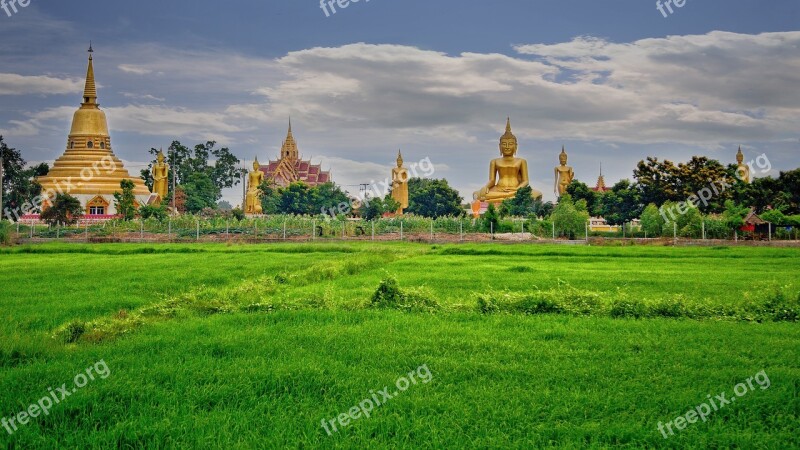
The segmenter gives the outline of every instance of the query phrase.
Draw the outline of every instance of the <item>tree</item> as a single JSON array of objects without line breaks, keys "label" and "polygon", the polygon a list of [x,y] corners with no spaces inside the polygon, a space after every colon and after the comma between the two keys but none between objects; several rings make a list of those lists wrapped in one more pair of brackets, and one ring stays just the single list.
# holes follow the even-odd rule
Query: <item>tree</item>
[{"label": "tree", "polygon": [[611,190],[604,193],[598,197],[594,212],[606,219],[609,224],[616,225],[621,225],[629,222],[639,217],[644,209],[641,203],[641,194],[639,190],[633,186],[629,180],[621,180],[613,186]]},{"label": "tree", "polygon": [[682,200],[677,187],[678,169],[671,161],[659,161],[658,158],[649,157],[644,161],[640,161],[633,173],[637,189],[639,190],[642,202],[647,204],[652,203],[656,205],[662,205],[669,200],[678,201]]},{"label": "tree", "polygon": [[738,229],[744,225],[744,219],[749,213],[749,208],[737,204],[731,200],[725,201],[725,210],[723,213],[723,219],[728,227],[732,229]]},{"label": "tree", "polygon": [[461,205],[463,199],[458,192],[450,187],[447,181],[443,179],[411,178],[408,183],[409,195],[409,206],[406,211],[407,213],[434,218],[445,216],[461,216],[465,213]]},{"label": "tree", "polygon": [[[192,175],[199,173],[206,175],[218,190],[235,186],[239,183],[242,170],[239,166],[240,160],[233,155],[227,147],[217,148],[215,141],[208,141],[204,144],[198,144],[192,150],[176,140],[172,142],[165,155],[170,168],[168,181],[171,187],[174,179],[176,186],[191,182]],[[141,170],[141,177],[145,180],[145,184],[152,189],[152,168],[156,161],[155,157],[160,150],[151,147],[149,153],[154,156],[147,169]]]},{"label": "tree", "polygon": [[233,209],[232,205],[227,201],[226,200],[222,200],[217,203],[217,208],[220,210],[225,211],[229,211]]},{"label": "tree", "polygon": [[499,216],[498,212],[493,203],[490,203],[486,211],[482,217],[482,228],[487,232],[497,232],[499,223]]},{"label": "tree", "polygon": [[53,200],[52,205],[40,214],[40,219],[53,226],[58,224],[71,225],[75,223],[83,214],[83,210],[80,201],[76,198],[68,194],[57,193]]},{"label": "tree", "polygon": [[774,209],[763,212],[759,216],[760,218],[774,225],[779,226],[783,226],[790,225],[788,218],[779,210]]},{"label": "tree", "polygon": [[574,179],[567,187],[567,192],[575,202],[576,202],[582,199],[586,201],[588,210],[591,214],[595,211],[600,194],[590,189],[589,186],[584,183]]},{"label": "tree", "polygon": [[574,239],[579,235],[584,233],[586,225],[589,219],[589,215],[585,208],[585,201],[582,201],[577,204],[573,202],[572,198],[569,194],[565,194],[560,197],[559,201],[551,215],[551,219],[554,223],[558,235],[565,235],[570,239]]},{"label": "tree", "polygon": [[313,211],[317,203],[315,201],[315,193],[307,184],[300,182],[294,182],[287,187],[279,190],[279,196],[277,204],[277,209],[279,213],[305,215]]},{"label": "tree", "polygon": [[532,189],[529,185],[519,189],[513,198],[504,200],[501,205],[502,215],[526,217],[534,213],[536,206],[536,201],[532,196]]},{"label": "tree", "polygon": [[167,220],[168,214],[166,207],[163,203],[159,205],[145,205],[140,208],[139,211],[140,216],[144,219],[154,218],[160,222]]},{"label": "tree", "polygon": [[114,192],[113,194],[115,201],[115,206],[118,216],[119,214],[124,221],[129,221],[135,218],[136,214],[136,209],[134,192],[135,184],[130,179],[122,179],[120,185],[122,192]]},{"label": "tree", "polygon": [[[388,211],[386,203],[383,199],[375,197],[377,198],[367,199],[363,201],[358,209],[358,213],[361,218],[365,220],[373,220],[382,217],[383,213]],[[388,196],[387,196],[387,198],[395,200]]]},{"label": "tree", "polygon": [[186,206],[187,198],[186,192],[183,186],[177,186],[174,193],[170,193],[174,195],[174,206],[177,213],[182,214],[187,212]]},{"label": "tree", "polygon": [[36,199],[41,193],[41,186],[34,181],[35,177],[47,174],[49,167],[46,163],[41,163],[35,166],[26,168],[26,161],[21,157],[21,152],[13,148],[9,148],[0,134],[0,153],[3,163],[3,177],[0,184],[3,193],[0,208],[2,212],[2,217],[18,221],[21,216],[27,213],[39,212],[40,205]]},{"label": "tree", "polygon": [[202,172],[196,172],[190,174],[187,182],[182,185],[186,198],[185,209],[191,213],[197,213],[206,208],[214,208],[220,196],[220,191],[207,174]]},{"label": "tree", "polygon": [[331,182],[327,182],[318,185],[312,188],[314,192],[312,197],[313,201],[313,204],[311,208],[306,214],[314,215],[319,214],[324,210],[328,210],[333,207],[345,203],[349,204],[350,200],[347,194],[338,186]]},{"label": "tree", "polygon": [[665,224],[665,221],[655,204],[651,203],[644,210],[640,218],[642,230],[650,237],[657,237],[662,235]]},{"label": "tree", "polygon": [[280,197],[280,194],[272,179],[264,179],[259,186],[261,206],[263,214],[278,214],[278,205]]}]

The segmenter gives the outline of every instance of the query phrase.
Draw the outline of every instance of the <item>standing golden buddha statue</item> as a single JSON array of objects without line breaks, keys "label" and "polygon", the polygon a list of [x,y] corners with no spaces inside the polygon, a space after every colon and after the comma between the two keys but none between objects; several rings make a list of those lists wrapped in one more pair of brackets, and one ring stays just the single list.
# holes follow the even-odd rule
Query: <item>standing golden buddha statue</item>
[{"label": "standing golden buddha statue", "polygon": [[568,185],[574,180],[574,173],[573,168],[567,165],[568,156],[565,151],[565,147],[562,145],[562,151],[559,157],[560,165],[554,169],[555,179],[554,191],[559,197],[566,193]]},{"label": "standing golden buddha statue", "polygon": [[409,207],[409,199],[408,186],[409,174],[407,169],[403,167],[403,160],[400,150],[398,150],[397,167],[392,169],[392,191],[391,196],[400,204],[397,214],[403,214],[403,210]]},{"label": "standing golden buddha statue", "polygon": [[246,194],[245,209],[245,214],[262,214],[263,211],[260,200],[260,192],[259,187],[264,180],[264,175],[260,168],[257,158],[253,161],[253,171],[249,172],[248,179],[248,186]]},{"label": "standing golden buddha statue", "polygon": [[156,164],[152,167],[153,185],[153,193],[157,194],[159,198],[158,201],[161,202],[167,197],[168,191],[168,177],[169,165],[164,162],[165,158],[162,150],[158,151]]},{"label": "standing golden buddha statue", "polygon": [[[506,199],[513,198],[518,190],[529,185],[527,163],[525,159],[515,157],[518,149],[517,139],[511,131],[510,118],[508,118],[505,133],[500,139],[499,147],[502,157],[492,160],[490,164],[488,184],[473,194],[476,200],[494,203],[499,203]],[[542,193],[532,188],[532,198],[541,199]]]},{"label": "standing golden buddha statue", "polygon": [[751,172],[749,166],[743,163],[744,156],[740,146],[738,152],[736,156],[737,164],[737,171],[736,173],[738,178],[745,183],[752,183]]}]

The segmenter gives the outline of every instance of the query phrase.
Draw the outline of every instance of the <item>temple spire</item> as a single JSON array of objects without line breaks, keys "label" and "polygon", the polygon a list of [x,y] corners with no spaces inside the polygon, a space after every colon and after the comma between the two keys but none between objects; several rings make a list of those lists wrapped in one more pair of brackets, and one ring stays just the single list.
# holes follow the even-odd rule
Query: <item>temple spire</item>
[{"label": "temple spire", "polygon": [[93,56],[92,58],[93,49],[90,42],[87,72],[85,86],[83,98],[84,98],[83,105],[96,105],[97,95],[97,91],[95,81],[93,66]]}]

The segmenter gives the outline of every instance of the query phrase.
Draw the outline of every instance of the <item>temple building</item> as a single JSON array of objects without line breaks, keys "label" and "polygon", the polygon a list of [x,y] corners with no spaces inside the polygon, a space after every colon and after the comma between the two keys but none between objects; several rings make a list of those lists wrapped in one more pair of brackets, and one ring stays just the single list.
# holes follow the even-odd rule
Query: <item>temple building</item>
[{"label": "temple building", "polygon": [[330,172],[322,170],[321,165],[312,164],[310,160],[304,160],[300,157],[297,145],[292,133],[291,119],[290,121],[287,136],[283,142],[281,148],[280,158],[276,161],[270,160],[267,165],[261,165],[260,169],[264,174],[267,180],[273,181],[277,186],[284,187],[288,186],[291,182],[302,182],[310,186],[314,186],[332,181]]},{"label": "temple building", "polygon": [[[88,65],[82,104],[74,114],[65,152],[54,163],[48,174],[37,178],[42,187],[42,193],[51,199],[58,193],[69,194],[80,201],[88,218],[110,218],[116,214],[113,194],[121,191],[120,182],[125,179],[133,181],[137,207],[147,203],[151,194],[141,178],[132,176],[125,169],[121,160],[114,155],[105,114],[99,107],[93,68],[92,49],[90,45]],[[45,209],[50,205],[46,199],[41,208]]]}]

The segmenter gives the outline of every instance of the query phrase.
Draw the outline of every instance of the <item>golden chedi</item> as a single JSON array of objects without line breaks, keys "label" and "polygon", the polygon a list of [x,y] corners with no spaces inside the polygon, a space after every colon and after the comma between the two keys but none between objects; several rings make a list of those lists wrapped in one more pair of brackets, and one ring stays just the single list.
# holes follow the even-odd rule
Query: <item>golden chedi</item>
[{"label": "golden chedi", "polygon": [[397,163],[397,167],[392,169],[392,189],[391,196],[401,205],[396,213],[402,214],[404,209],[407,209],[409,205],[409,196],[408,189],[409,173],[407,169],[403,167],[403,160],[400,151],[398,151]]},{"label": "golden chedi", "polygon": [[153,185],[153,192],[158,195],[158,201],[161,202],[167,197],[168,189],[168,176],[169,166],[164,161],[165,157],[161,149],[157,155],[157,163],[152,167]]},{"label": "golden chedi", "polygon": [[248,177],[248,187],[246,192],[245,207],[245,214],[262,214],[263,211],[260,198],[261,198],[261,194],[259,187],[264,180],[264,174],[261,170],[257,157],[253,163],[253,171],[249,172]]},{"label": "golden chedi", "polygon": [[[42,187],[42,194],[51,199],[58,193],[68,194],[78,199],[85,209],[84,213],[92,215],[116,215],[113,194],[121,191],[120,182],[125,179],[133,180],[136,202],[140,205],[146,204],[151,194],[141,178],[131,176],[113,152],[105,114],[99,107],[93,68],[92,48],[90,47],[87,73],[83,101],[80,107],[74,114],[66,150],[54,163],[48,174],[37,178]],[[42,207],[46,209],[50,205],[46,199]]]},{"label": "golden chedi", "polygon": [[[474,194],[475,199],[484,202],[499,203],[506,199],[513,198],[518,190],[529,185],[528,169],[526,160],[515,156],[518,149],[517,139],[511,131],[510,118],[508,118],[505,133],[500,139],[499,147],[502,157],[492,160],[490,164],[488,184]],[[532,189],[532,198],[541,199],[542,192]]]},{"label": "golden chedi", "polygon": [[568,156],[565,151],[565,147],[562,146],[562,151],[559,157],[560,165],[554,169],[555,179],[554,191],[559,197],[566,193],[568,185],[574,180],[574,173],[573,168],[567,165]]}]

